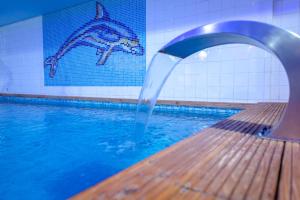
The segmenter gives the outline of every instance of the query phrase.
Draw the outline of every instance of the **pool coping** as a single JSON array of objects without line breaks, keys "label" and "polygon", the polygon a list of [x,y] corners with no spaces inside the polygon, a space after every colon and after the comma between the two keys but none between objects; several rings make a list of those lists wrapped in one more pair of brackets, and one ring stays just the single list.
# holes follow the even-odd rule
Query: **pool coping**
[{"label": "pool coping", "polygon": [[[138,101],[137,99],[121,98],[117,98],[95,97],[73,96],[69,96],[47,95],[27,94],[13,93],[0,93],[0,96],[12,97],[33,98],[51,99],[72,100],[92,101],[105,102],[127,103],[132,103],[136,104]],[[194,106],[209,107],[222,108],[245,109],[254,104],[252,103],[247,103],[225,102],[212,102],[196,101],[192,101],[170,100],[159,100],[158,99],[157,104],[167,105],[188,106]]]}]

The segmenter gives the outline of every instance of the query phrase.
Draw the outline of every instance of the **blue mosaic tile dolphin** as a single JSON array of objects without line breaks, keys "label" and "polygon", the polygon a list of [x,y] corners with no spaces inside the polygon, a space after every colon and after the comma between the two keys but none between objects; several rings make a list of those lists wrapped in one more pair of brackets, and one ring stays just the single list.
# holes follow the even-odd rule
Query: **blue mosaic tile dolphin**
[{"label": "blue mosaic tile dolphin", "polygon": [[96,14],[95,18],[90,21],[79,28],[71,34],[59,49],[56,54],[47,58],[44,63],[45,67],[50,66],[49,77],[53,78],[56,72],[59,60],[67,53],[73,49],[80,46],[85,46],[92,47],[97,49],[96,54],[100,57],[96,65],[104,65],[113,52],[121,51],[127,53],[138,56],[144,54],[144,49],[141,45],[137,36],[129,27],[122,23],[114,20],[110,18],[109,14],[106,10],[103,5],[96,1]]}]

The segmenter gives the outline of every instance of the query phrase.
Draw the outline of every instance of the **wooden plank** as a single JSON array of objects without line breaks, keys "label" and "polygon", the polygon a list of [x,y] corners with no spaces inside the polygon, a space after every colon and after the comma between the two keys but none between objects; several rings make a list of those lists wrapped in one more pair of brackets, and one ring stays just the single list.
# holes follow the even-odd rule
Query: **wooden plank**
[{"label": "wooden plank", "polygon": [[300,144],[298,143],[286,142],[282,166],[282,170],[280,182],[279,195],[279,199],[282,200],[295,200],[300,199]]},{"label": "wooden plank", "polygon": [[[255,155],[253,159],[247,167],[246,171],[244,173],[242,178],[239,183],[239,184],[235,189],[232,195],[232,198],[238,199],[242,199],[246,198],[251,199],[259,199],[260,195],[257,195],[259,190],[263,190],[264,184],[266,177],[257,181],[255,186],[253,186],[256,192],[254,193],[249,192],[250,186],[254,185],[253,182],[257,176],[258,169],[262,171],[260,172],[264,174],[266,173],[270,163],[270,156],[273,156],[274,150],[274,143],[272,143],[270,152],[264,150],[264,152],[260,152]],[[268,121],[267,119],[264,123],[264,124],[269,125],[274,121],[277,115],[277,111],[281,110],[280,109],[280,106],[276,106],[272,107],[272,111],[273,115],[272,114]],[[266,142],[265,145],[267,144]]]},{"label": "wooden plank", "polygon": [[[203,189],[202,188],[200,185],[205,185],[205,184],[211,177],[215,177],[215,174],[212,174],[208,171],[212,171],[212,173],[217,172],[218,170],[217,168],[221,169],[222,169],[223,165],[228,163],[223,159],[230,159],[230,154],[232,157],[239,148],[239,146],[238,145],[234,146],[233,144],[233,149],[223,148],[224,155],[220,153],[219,155],[214,155],[214,163],[213,162],[209,165],[202,167],[201,168],[201,171],[205,172],[205,176],[203,179],[201,172],[197,173],[197,176],[192,177],[195,178],[197,180],[201,179],[202,180],[206,180],[199,183],[198,188],[193,188],[199,190]],[[198,166],[197,165],[196,169],[199,169],[201,167]],[[190,172],[192,174],[194,173],[191,169]],[[214,164],[217,162],[220,164],[218,165]],[[243,147],[243,145],[240,146]],[[239,142],[241,142],[240,140]],[[202,161],[201,163],[203,163]],[[218,167],[216,168],[214,167]]]},{"label": "wooden plank", "polygon": [[300,144],[298,143],[293,143],[292,146],[293,146],[292,162],[292,198],[294,200],[300,199]]},{"label": "wooden plank", "polygon": [[[278,177],[278,170],[270,172],[269,169],[271,165],[273,156],[274,156],[275,150],[277,146],[275,141],[273,141],[266,147],[267,149],[262,152],[257,152],[257,153],[249,164],[240,181],[238,185],[233,192],[231,197],[234,199],[261,199],[261,194],[265,187],[265,183],[268,182],[268,175],[271,174],[274,176]],[[270,125],[275,122],[277,122],[283,107],[280,104],[276,106],[273,106],[272,111],[273,114],[269,120],[265,121],[264,125]],[[280,158],[276,157],[277,162],[272,162],[277,164],[277,169],[279,169],[280,162]],[[271,198],[275,196],[275,192],[274,187],[270,187],[274,190],[267,190],[273,192],[272,195],[269,195]],[[268,199],[266,195],[264,199]]]},{"label": "wooden plank", "polygon": [[[243,167],[248,165],[252,157],[261,146],[262,148],[261,142],[262,141],[257,138],[252,136],[251,138],[253,142],[248,145],[246,143],[243,147],[243,148],[236,152],[234,152],[234,157],[232,157],[229,161],[225,163],[227,165],[223,166],[220,166],[222,171],[215,175],[215,176],[219,177],[216,179],[211,179],[213,180],[207,187],[205,191],[216,194],[220,191],[219,190],[230,175],[235,174],[242,174],[243,170]],[[223,196],[225,195],[221,195],[219,196]]]},{"label": "wooden plank", "polygon": [[[248,192],[249,188],[250,187],[257,172],[258,167],[263,159],[264,155],[265,157],[265,152],[269,145],[270,144],[269,141],[264,140],[263,144],[259,147],[261,147],[259,151],[255,154],[253,158],[246,168],[242,176],[233,192],[231,196],[234,199],[246,199],[244,198],[259,199],[254,197],[255,194]],[[257,188],[261,189],[261,186],[257,186]],[[248,193],[248,197],[247,195]]]},{"label": "wooden plank", "polygon": [[263,191],[261,193],[261,198],[259,199],[275,199],[276,197],[277,187],[279,176],[281,162],[282,154],[284,146],[284,143],[280,141],[281,142],[277,142],[276,145],[275,151],[273,155],[271,163],[268,169],[268,173],[263,187]]},{"label": "wooden plank", "polygon": [[292,199],[291,194],[292,194],[291,190],[292,176],[292,164],[291,166],[292,158],[292,143],[287,142],[285,145],[284,155],[282,165],[282,171],[280,176],[280,180],[279,199],[282,200],[288,200]]},{"label": "wooden plank", "polygon": [[251,163],[253,157],[256,156],[260,155],[265,149],[269,142],[265,141],[263,142],[267,144],[262,144],[262,140],[258,139],[256,139],[257,141],[256,142],[260,144],[259,147],[257,145],[253,145],[252,148],[254,150],[248,152],[245,155],[235,168],[230,170],[227,175],[225,172],[221,175],[218,176],[222,177],[220,176],[225,176],[226,179],[222,180],[224,181],[219,183],[216,180],[215,183],[211,185],[209,189],[216,194],[221,197],[226,197],[231,196],[234,190],[241,181],[241,176],[242,178],[244,174],[245,175],[246,168],[250,165],[252,169],[253,167],[254,166],[249,164]]},{"label": "wooden plank", "polygon": [[[251,183],[251,179],[247,180],[241,180],[241,176],[242,178],[244,174],[247,167],[251,169],[252,169],[252,173],[256,173],[255,170],[264,152],[267,147],[269,142],[267,140],[257,139],[261,142],[260,143],[258,150],[256,151],[251,150],[244,155],[241,156],[243,157],[241,161],[237,163],[236,167],[233,166],[224,168],[222,173],[218,174],[219,178],[214,181],[209,187],[207,190],[212,193],[216,193],[219,196],[223,197],[230,196],[237,184],[239,184],[243,186],[243,187],[247,186],[248,187]],[[240,188],[239,195],[245,195],[246,190],[245,189],[241,191],[241,186]],[[271,119],[272,122],[272,118],[271,116],[270,120],[261,121],[262,124],[268,124]],[[245,177],[253,177],[253,175],[248,175]],[[252,147],[253,148],[257,149],[257,145]],[[249,170],[245,172],[249,173]],[[241,181],[244,184],[240,184]],[[238,197],[241,198],[243,197]]]},{"label": "wooden plank", "polygon": [[[263,190],[260,195],[261,200],[262,199],[275,199],[277,194],[278,184],[278,183],[280,176],[281,161],[282,161],[284,146],[284,142],[280,141],[276,141],[276,145],[275,150],[273,154],[271,162],[269,167],[267,168],[268,172],[264,182],[263,189]],[[273,124],[277,124],[281,118],[285,110],[286,105],[284,104],[280,104],[280,108],[279,112],[277,112],[278,117],[274,120]]]}]

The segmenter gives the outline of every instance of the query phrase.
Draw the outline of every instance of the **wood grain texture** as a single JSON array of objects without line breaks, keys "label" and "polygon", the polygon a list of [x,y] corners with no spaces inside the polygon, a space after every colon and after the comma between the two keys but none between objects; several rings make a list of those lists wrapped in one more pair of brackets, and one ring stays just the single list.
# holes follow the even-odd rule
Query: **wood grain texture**
[{"label": "wood grain texture", "polygon": [[296,143],[290,143],[257,137],[256,133],[260,131],[265,127],[273,127],[281,117],[286,105],[279,103],[262,103],[250,106],[245,110],[225,120],[154,155],[73,197],[73,199],[187,199],[275,199],[300,199],[299,193],[300,185],[300,145]]},{"label": "wood grain texture", "polygon": [[279,190],[279,200],[296,200],[300,199],[300,144],[298,143],[286,142],[285,146],[287,146],[285,148],[282,167]]}]

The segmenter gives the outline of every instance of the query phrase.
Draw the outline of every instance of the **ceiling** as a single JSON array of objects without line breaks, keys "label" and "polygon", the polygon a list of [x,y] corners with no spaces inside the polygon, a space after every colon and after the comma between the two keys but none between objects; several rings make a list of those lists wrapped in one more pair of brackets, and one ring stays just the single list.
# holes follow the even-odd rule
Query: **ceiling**
[{"label": "ceiling", "polygon": [[26,19],[41,15],[48,13],[68,7],[69,7],[85,2],[89,1],[87,0],[0,0],[0,26],[6,25],[9,24]]}]

